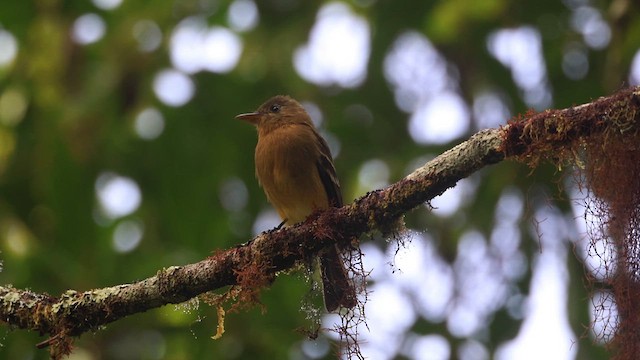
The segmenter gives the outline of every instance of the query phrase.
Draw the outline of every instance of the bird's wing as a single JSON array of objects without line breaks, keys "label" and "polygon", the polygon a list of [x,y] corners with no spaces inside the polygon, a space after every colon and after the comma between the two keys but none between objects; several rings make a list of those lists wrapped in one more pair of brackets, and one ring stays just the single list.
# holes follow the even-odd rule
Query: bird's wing
[{"label": "bird's wing", "polygon": [[316,162],[316,167],[331,206],[337,207],[341,207],[343,203],[340,187],[330,151],[326,142],[315,130],[314,132],[317,138],[317,144],[319,144],[320,155]]}]

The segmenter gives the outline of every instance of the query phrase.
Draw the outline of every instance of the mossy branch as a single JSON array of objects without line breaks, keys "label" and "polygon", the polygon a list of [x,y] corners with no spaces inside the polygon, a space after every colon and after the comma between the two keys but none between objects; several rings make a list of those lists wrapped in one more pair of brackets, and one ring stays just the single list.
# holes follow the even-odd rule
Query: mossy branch
[{"label": "mossy branch", "polygon": [[574,153],[577,146],[596,133],[638,131],[638,118],[640,114],[640,88],[629,88],[580,106],[525,115],[500,128],[480,131],[464,142],[447,151],[399,181],[383,189],[372,191],[346,206],[314,214],[303,223],[296,226],[265,232],[247,243],[217,253],[197,263],[161,269],[155,276],[133,283],[81,292],[70,290],[57,297],[14,288],[10,286],[0,287],[0,318],[13,328],[25,329],[49,335],[50,339],[41,343],[42,347],[51,346],[52,358],[69,352],[72,338],[124,317],[168,304],[181,303],[206,292],[231,285],[240,285],[242,289],[255,295],[260,288],[268,286],[276,272],[293,267],[296,262],[313,256],[324,247],[336,242],[344,246],[354,237],[377,230],[384,232],[391,228],[402,215],[439,195],[465,177],[486,166],[510,158],[535,166],[541,160],[555,159],[562,154]]}]

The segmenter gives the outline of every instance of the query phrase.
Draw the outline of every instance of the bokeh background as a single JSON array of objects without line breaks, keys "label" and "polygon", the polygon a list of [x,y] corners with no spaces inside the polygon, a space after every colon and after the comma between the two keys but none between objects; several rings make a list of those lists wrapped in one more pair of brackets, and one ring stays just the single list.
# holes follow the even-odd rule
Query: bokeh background
[{"label": "bokeh background", "polygon": [[[1,283],[57,295],[68,289],[84,290],[135,281],[153,275],[160,268],[199,261],[213,252],[243,242],[279,222],[253,177],[253,153],[256,137],[253,127],[233,119],[235,114],[251,111],[272,95],[288,93],[302,102],[331,146],[346,201],[397,180],[481,128],[502,126],[510,118],[529,109],[565,108],[640,82],[640,10],[636,1],[443,0],[439,1],[166,0],[18,1],[0,1],[0,257],[2,261]],[[407,215],[408,243],[400,249],[394,239],[362,238],[372,294],[366,308],[369,329],[361,328],[362,352],[371,359],[608,359],[604,345],[615,333],[615,299],[599,284],[602,261],[614,255],[604,245],[588,243],[583,198],[572,169],[543,165],[534,169],[510,161],[481,170],[423,207]],[[332,332],[309,341],[295,329],[310,326],[301,305],[310,288],[301,275],[282,276],[261,296],[264,307],[227,314],[225,336],[215,342],[216,311],[195,301],[138,314],[80,337],[71,359],[333,359]],[[46,359],[46,350],[35,350],[39,335],[6,327],[0,328],[0,359]],[[337,319],[329,316],[322,323],[329,328]]]}]

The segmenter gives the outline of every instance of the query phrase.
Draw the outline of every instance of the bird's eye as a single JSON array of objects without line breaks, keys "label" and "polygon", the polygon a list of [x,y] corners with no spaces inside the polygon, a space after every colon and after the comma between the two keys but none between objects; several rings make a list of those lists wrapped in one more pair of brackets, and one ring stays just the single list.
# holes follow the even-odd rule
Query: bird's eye
[{"label": "bird's eye", "polygon": [[278,113],[280,111],[281,107],[281,106],[277,104],[273,104],[272,106],[271,104],[270,111],[273,113]]}]

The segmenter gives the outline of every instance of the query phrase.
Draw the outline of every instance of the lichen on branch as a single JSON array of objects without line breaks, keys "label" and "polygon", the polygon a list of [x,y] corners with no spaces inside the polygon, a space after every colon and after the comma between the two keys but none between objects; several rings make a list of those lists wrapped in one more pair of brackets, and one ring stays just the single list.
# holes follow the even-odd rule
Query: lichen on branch
[{"label": "lichen on branch", "polygon": [[535,166],[542,160],[557,161],[575,156],[581,145],[596,138],[614,142],[614,136],[637,134],[640,97],[640,88],[629,88],[586,104],[561,110],[550,110],[534,114],[528,114],[500,128],[483,130],[419,168],[401,180],[385,188],[370,192],[348,205],[312,214],[304,223],[263,233],[247,243],[225,250],[220,250],[208,258],[196,263],[159,270],[156,275],[138,282],[82,292],[70,290],[57,297],[14,288],[9,286],[0,287],[0,319],[12,327],[36,331],[50,338],[42,343],[50,346],[53,358],[68,353],[72,338],[124,317],[169,304],[181,303],[206,292],[237,284],[251,295],[258,294],[259,289],[270,284],[276,272],[294,267],[296,263],[317,255],[320,250],[336,243],[347,248],[351,240],[365,233],[376,231],[392,231],[400,218],[407,212],[427,202],[455,185],[458,181],[487,166],[508,159],[523,161]]}]

